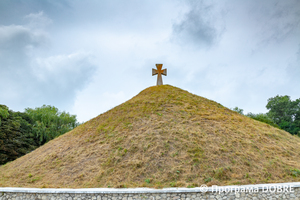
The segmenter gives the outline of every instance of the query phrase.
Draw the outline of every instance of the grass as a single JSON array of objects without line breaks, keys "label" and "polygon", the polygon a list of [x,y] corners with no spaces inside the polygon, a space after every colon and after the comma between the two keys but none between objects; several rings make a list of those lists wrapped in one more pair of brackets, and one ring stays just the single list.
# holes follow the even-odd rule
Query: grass
[{"label": "grass", "polygon": [[164,85],[147,88],[128,101],[112,109],[81,125],[75,129],[53,140],[32,152],[14,161],[0,167],[0,187],[39,187],[72,188],[95,187],[152,187],[156,188],[171,187],[196,187],[203,184],[212,185],[223,185],[246,184],[300,181],[300,138],[266,124],[241,115],[215,102],[169,85]]}]

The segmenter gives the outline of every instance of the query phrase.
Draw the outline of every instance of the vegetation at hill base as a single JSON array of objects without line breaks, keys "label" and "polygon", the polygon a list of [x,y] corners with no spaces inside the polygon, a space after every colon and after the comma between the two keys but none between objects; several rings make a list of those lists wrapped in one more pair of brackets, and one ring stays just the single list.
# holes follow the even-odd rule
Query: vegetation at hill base
[{"label": "vegetation at hill base", "polygon": [[30,123],[32,122],[29,116],[25,113],[18,112],[14,112],[10,110],[4,105],[0,105],[0,164],[3,164],[9,161],[15,160],[17,158],[35,149],[38,145],[37,141],[32,132],[32,127]]},{"label": "vegetation at hill base", "polygon": [[274,127],[279,128],[280,128],[268,115],[263,113],[256,114],[249,112],[251,113],[246,114],[248,115],[245,115],[253,119],[266,123]]},{"label": "vegetation at hill base", "polygon": [[279,127],[291,133],[291,134],[298,135],[300,136],[300,98],[295,100],[296,101],[292,101],[289,96],[280,96],[276,95],[278,96],[268,99],[267,109],[269,110],[268,115],[275,123],[279,125]]},{"label": "vegetation at hill base", "polygon": [[0,167],[0,187],[40,187],[55,188],[142,187],[153,187],[157,188],[170,187],[195,187],[203,184],[212,185],[223,185],[289,182],[299,182],[300,157],[300,138],[285,131],[235,112],[215,102],[169,85],[161,85],[147,88],[128,101],[104,113],[66,133],[52,140],[30,153]]},{"label": "vegetation at hill base", "polygon": [[63,112],[65,111],[61,112],[56,107],[48,105],[48,106],[44,105],[43,106],[39,108],[39,107],[34,109],[30,108],[25,109],[25,113],[28,114],[34,123],[33,124],[32,130],[33,132],[39,140],[39,145],[42,145],[58,136],[63,134],[71,130],[77,126],[78,125],[76,117],[76,115],[70,115],[69,113]]},{"label": "vegetation at hill base", "polygon": [[[300,138],[300,98],[295,100],[296,101],[292,101],[289,96],[285,95],[286,96],[280,96],[278,95],[276,96],[268,99],[268,103],[267,103],[266,107],[269,111],[266,114],[262,113],[256,114],[249,112],[251,113],[249,113],[245,115],[251,118],[271,125],[275,127],[280,128],[294,135],[298,135]],[[243,110],[243,109],[236,107],[232,109],[232,110],[244,115]]]},{"label": "vegetation at hill base", "polygon": [[35,109],[27,108],[24,113],[22,112],[15,112],[11,110],[5,105],[0,105],[0,165],[13,160],[30,152],[54,138],[67,132],[71,130],[77,126],[76,120],[76,116],[65,112],[61,112],[56,108],[52,106],[48,106],[44,105]]}]

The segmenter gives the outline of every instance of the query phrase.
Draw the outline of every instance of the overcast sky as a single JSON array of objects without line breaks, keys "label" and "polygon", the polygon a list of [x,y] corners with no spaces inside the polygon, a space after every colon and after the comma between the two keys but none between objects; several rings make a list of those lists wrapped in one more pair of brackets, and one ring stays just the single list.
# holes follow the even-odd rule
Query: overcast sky
[{"label": "overcast sky", "polygon": [[293,100],[300,97],[300,0],[244,0],[205,1],[197,0],[105,0],[101,1],[91,0],[0,0],[0,103],[8,106],[13,111],[24,111],[26,107],[34,108],[47,104],[76,115],[80,122],[86,121],[128,100],[146,88],[156,84],[156,76],[151,75],[156,63],[163,63],[163,68],[167,68],[169,74],[163,77],[164,84],[169,84],[218,102],[229,108],[238,107],[244,109],[244,112],[265,113],[268,98],[278,95],[289,95]]}]

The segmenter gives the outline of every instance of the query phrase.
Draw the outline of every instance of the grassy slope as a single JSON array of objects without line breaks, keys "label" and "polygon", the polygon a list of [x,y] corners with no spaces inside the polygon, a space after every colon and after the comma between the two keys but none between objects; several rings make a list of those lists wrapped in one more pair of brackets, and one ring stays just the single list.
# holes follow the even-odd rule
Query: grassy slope
[{"label": "grassy slope", "polygon": [[300,181],[300,174],[296,177],[291,175],[291,169],[300,169],[300,138],[293,136],[288,133],[234,112],[213,101],[194,95],[175,87],[166,85],[147,88],[134,98],[91,120],[71,131],[51,141],[33,152],[5,165],[0,168],[0,186],[29,187],[63,187],[68,188],[91,187],[165,187],[176,186],[185,187],[201,185],[205,183],[209,185],[216,184],[218,185]]}]

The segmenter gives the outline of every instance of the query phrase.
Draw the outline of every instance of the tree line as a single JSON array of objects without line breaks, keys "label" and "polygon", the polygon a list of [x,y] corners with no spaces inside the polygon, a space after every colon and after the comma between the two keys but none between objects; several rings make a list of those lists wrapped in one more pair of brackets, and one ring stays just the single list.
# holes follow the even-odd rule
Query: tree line
[{"label": "tree line", "polygon": [[44,105],[40,107],[34,109],[30,108],[26,108],[24,112],[15,112],[11,110],[6,106],[0,104],[0,165],[4,164],[28,153],[32,151],[42,145],[58,136],[63,134],[69,131],[78,126],[76,115],[71,115],[65,112],[60,112],[56,107],[48,105]]},{"label": "tree line", "polygon": [[[290,96],[284,95],[286,96],[280,96],[278,95],[276,96],[268,99],[268,103],[267,103],[266,107],[269,111],[266,113],[262,113],[256,114],[249,112],[251,113],[249,113],[245,115],[256,120],[269,124],[273,126],[284,130],[292,134],[293,135],[298,135],[300,138],[300,98],[293,101],[291,100]],[[244,114],[242,109],[241,109],[237,107],[233,108],[233,110],[240,113],[240,114]]]}]

